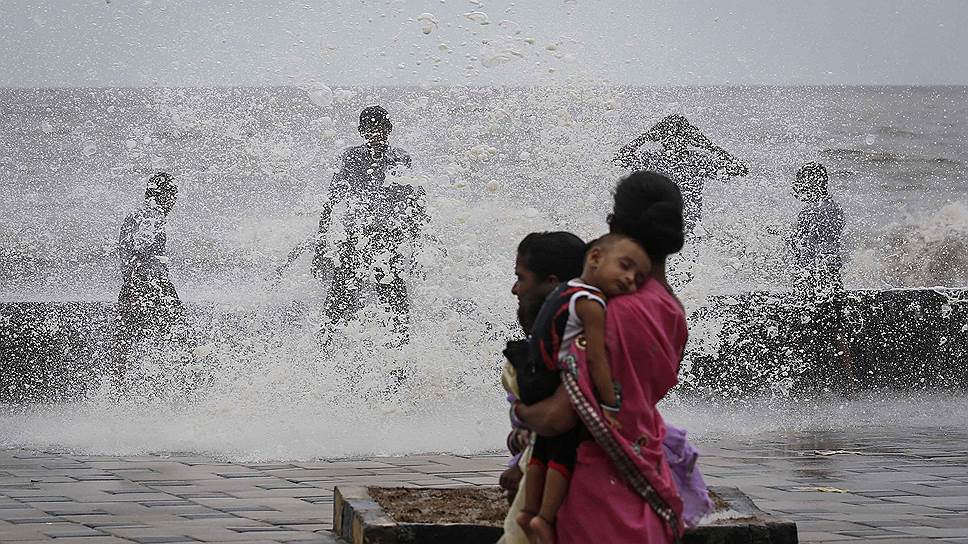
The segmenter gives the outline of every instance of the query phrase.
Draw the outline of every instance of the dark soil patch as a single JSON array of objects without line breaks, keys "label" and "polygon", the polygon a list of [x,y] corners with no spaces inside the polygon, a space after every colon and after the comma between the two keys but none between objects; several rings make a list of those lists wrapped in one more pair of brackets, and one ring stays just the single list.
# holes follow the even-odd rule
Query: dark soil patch
[{"label": "dark soil patch", "polygon": [[451,523],[496,526],[502,526],[508,510],[507,497],[501,488],[485,487],[469,488],[436,489],[416,488],[368,488],[369,494],[389,516],[399,523]]},{"label": "dark soil patch", "polygon": [[715,512],[729,509],[730,507],[729,503],[720,497],[714,492],[710,491],[709,496],[714,505],[713,511]]},{"label": "dark soil patch", "polygon": [[[368,489],[369,494],[392,519],[399,523],[426,523],[431,524],[444,523],[501,526],[507,514],[508,508],[507,498],[504,491],[499,488],[485,487],[438,489],[416,488],[392,488],[372,487]],[[711,491],[710,497],[714,503],[714,512],[730,509],[729,503]],[[731,523],[743,520],[729,519],[720,523]]]}]

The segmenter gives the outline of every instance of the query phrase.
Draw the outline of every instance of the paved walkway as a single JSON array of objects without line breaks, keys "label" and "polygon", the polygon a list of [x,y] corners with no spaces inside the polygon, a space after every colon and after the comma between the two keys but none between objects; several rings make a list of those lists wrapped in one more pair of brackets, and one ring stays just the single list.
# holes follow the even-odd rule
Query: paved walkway
[{"label": "paved walkway", "polygon": [[[0,542],[77,544],[207,542],[289,543],[332,542],[332,494],[334,486],[367,484],[442,487],[496,484],[503,457],[434,455],[346,460],[244,464],[221,462],[211,457],[183,454],[124,457],[76,455],[17,449],[0,451]],[[764,509],[797,520],[801,542],[875,541],[882,543],[951,542],[968,543],[968,430],[950,431],[835,433],[801,433],[791,436],[767,435],[744,440],[730,438],[702,440],[703,468],[711,485],[739,486]]]}]

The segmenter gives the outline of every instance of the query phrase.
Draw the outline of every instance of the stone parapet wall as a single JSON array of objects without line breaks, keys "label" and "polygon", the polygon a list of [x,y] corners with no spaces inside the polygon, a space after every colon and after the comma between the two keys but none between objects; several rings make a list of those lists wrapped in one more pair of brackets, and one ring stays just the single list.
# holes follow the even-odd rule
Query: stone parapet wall
[{"label": "stone parapet wall", "polygon": [[[780,391],[786,393],[836,386],[851,373],[861,386],[903,388],[963,388],[968,386],[968,290],[947,289],[877,290],[848,291],[843,326],[850,353],[851,368],[841,368],[832,353],[819,364],[804,362],[804,351],[829,340],[818,336],[812,330],[802,301],[791,295],[758,292],[737,296],[715,296],[689,314],[691,338],[683,364],[681,389],[688,394],[738,396]],[[115,304],[107,302],[0,302],[0,402],[55,400],[79,394],[111,364],[115,322]],[[246,336],[252,327],[264,327],[267,320],[277,324],[293,325],[305,308],[295,306],[272,309],[272,316],[258,315],[250,308],[226,308],[208,304],[186,304],[189,321],[226,338]]]}]

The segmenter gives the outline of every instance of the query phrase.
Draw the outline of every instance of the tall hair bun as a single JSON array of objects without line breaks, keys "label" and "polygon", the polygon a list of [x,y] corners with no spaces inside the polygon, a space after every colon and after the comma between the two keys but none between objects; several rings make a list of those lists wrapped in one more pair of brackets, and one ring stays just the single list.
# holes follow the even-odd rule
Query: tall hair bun
[{"label": "tall hair bun", "polygon": [[665,201],[658,201],[641,211],[639,221],[641,236],[647,248],[651,246],[650,253],[663,254],[670,254],[679,252],[684,244],[683,220],[682,209],[673,202]]},{"label": "tall hair bun", "polygon": [[612,231],[626,234],[636,239],[655,260],[664,259],[666,255],[680,251],[684,244],[683,221],[683,203],[681,193],[677,185],[664,175],[654,172],[639,171],[623,178],[616,187],[614,209],[610,222]]}]

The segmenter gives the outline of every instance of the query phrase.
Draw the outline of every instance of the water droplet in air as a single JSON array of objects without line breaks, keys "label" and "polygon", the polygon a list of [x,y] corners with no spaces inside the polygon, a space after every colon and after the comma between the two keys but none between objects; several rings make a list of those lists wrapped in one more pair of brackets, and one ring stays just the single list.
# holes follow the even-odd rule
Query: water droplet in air
[{"label": "water droplet in air", "polygon": [[486,25],[490,23],[487,14],[478,10],[473,12],[465,13],[463,16],[468,19],[477,23],[481,25]]},{"label": "water droplet in air", "polygon": [[317,85],[312,87],[307,91],[310,101],[314,104],[320,107],[328,107],[333,103],[334,93],[327,85]]},{"label": "water droplet in air", "polygon": [[422,33],[426,35],[431,33],[437,28],[438,22],[436,18],[433,14],[429,13],[423,13],[416,18],[418,22]]}]

